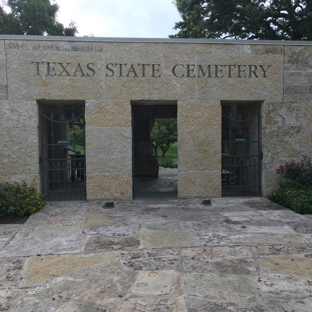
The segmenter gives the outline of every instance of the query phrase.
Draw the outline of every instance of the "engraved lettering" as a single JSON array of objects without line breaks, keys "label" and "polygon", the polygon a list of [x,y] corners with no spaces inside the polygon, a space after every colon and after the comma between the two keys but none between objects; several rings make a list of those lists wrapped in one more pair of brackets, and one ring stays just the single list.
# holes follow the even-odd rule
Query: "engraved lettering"
[{"label": "engraved lettering", "polygon": [[252,78],[252,72],[255,78],[259,78],[256,72],[257,72],[257,66],[255,65],[249,65],[249,78]]},{"label": "engraved lettering", "polygon": [[64,76],[62,75],[64,71],[66,75],[67,76],[71,76],[69,72],[67,70],[68,65],[72,64],[70,63],[66,63],[65,67],[63,64],[64,63],[58,63],[61,67],[63,69],[62,72],[57,76]]},{"label": "engraved lettering", "polygon": [[[223,78],[223,65],[215,65],[215,77],[218,78]],[[221,67],[220,69],[217,67]]]},{"label": "engraved lettering", "polygon": [[112,63],[108,63],[106,66],[106,69],[112,74],[106,73],[106,77],[113,77],[114,75],[114,70],[109,66],[111,65],[112,66],[116,66]]},{"label": "engraved lettering", "polygon": [[[246,65],[237,65],[238,69],[238,78],[246,78]],[[243,76],[240,75],[243,74]]]},{"label": "engraved lettering", "polygon": [[37,66],[36,65],[37,71],[37,75],[40,75],[40,68],[39,64],[43,64],[44,66],[44,62],[32,62],[32,64],[36,64]]},{"label": "engraved lettering", "polygon": [[76,75],[79,71],[81,75],[80,74],[81,77],[85,76],[85,75],[79,62],[76,68],[76,70],[73,76],[78,76]]},{"label": "engraved lettering", "polygon": [[183,74],[180,76],[177,75],[176,70],[177,67],[180,66],[184,67],[184,65],[182,64],[178,64],[176,65],[172,68],[172,72],[175,77],[180,78],[184,77],[184,74]]},{"label": "engraved lettering", "polygon": [[236,65],[224,65],[224,68],[228,67],[228,78],[233,78],[232,75],[232,68],[236,68]]},{"label": "engraved lettering", "polygon": [[55,68],[55,64],[57,63],[54,62],[47,62],[47,76],[56,76]]},{"label": "engraved lettering", "polygon": [[265,65],[259,65],[260,67],[263,71],[263,78],[266,78],[266,73],[271,66],[272,65],[267,65],[267,70],[266,68],[265,70],[263,66]]},{"label": "engraved lettering", "polygon": [[122,68],[123,66],[127,66],[127,63],[125,63],[117,64],[116,62],[115,66],[119,65],[119,77],[125,77],[123,75]]},{"label": "engraved lettering", "polygon": [[150,67],[150,64],[138,64],[138,68],[140,66],[142,66],[142,77],[146,77],[145,71],[146,67],[146,66]]},{"label": "engraved lettering", "polygon": [[91,77],[95,76],[95,72],[94,68],[91,68],[96,64],[92,63],[88,63],[87,65],[87,69],[92,73],[90,75],[88,71],[87,76]]},{"label": "engraved lettering", "polygon": [[[152,66],[152,77],[161,77],[161,74],[159,73],[160,69],[160,64],[151,64]],[[158,76],[154,75],[156,74],[160,74]]]},{"label": "engraved lettering", "polygon": [[129,67],[128,73],[126,77],[130,77],[130,73],[134,74],[133,75],[133,77],[138,77],[138,76],[134,68],[133,64],[131,64],[130,69]]},{"label": "engraved lettering", "polygon": [[[211,78],[211,65],[209,65],[207,66],[205,72],[203,69],[202,65],[198,65],[198,77],[201,78],[202,78],[206,76],[207,71],[208,72],[208,76],[206,77]],[[200,75],[201,72],[202,76],[202,77]]]},{"label": "engraved lettering", "polygon": [[193,64],[187,64],[187,77],[191,78],[195,78],[195,65]]}]

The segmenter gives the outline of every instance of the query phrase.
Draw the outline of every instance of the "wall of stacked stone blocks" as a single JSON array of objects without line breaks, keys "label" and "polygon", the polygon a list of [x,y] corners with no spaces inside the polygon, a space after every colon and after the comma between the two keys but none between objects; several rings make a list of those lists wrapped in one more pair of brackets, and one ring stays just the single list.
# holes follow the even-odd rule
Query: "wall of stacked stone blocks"
[{"label": "wall of stacked stone blocks", "polygon": [[[132,198],[132,148],[131,101],[146,100],[162,101],[166,100],[177,101],[179,146],[178,191],[179,197],[221,197],[221,101],[262,101],[261,109],[262,119],[262,149],[263,153],[262,174],[263,195],[268,194],[277,184],[275,168],[283,162],[293,159],[299,159],[302,154],[312,155],[312,42],[211,41],[207,40],[143,40],[92,38],[71,38],[0,36],[0,182],[11,181],[25,181],[40,190],[39,145],[39,113],[37,100],[85,100],[87,199],[121,199],[128,200]],[[207,69],[207,64],[211,65],[211,72],[202,77],[196,71],[200,65]],[[235,65],[241,65],[239,73]],[[147,64],[143,73],[143,64]],[[232,71],[229,75],[229,64]]]}]

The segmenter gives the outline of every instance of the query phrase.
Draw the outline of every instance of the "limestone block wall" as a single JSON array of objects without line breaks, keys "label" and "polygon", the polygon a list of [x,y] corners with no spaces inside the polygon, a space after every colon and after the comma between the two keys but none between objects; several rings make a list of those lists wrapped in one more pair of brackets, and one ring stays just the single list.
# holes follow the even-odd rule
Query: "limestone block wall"
[{"label": "limestone block wall", "polygon": [[178,102],[178,131],[179,151],[178,166],[179,170],[178,183],[178,194],[182,194],[186,197],[203,197],[207,196],[214,197],[219,197],[221,193],[221,181],[220,177],[221,167],[221,106],[219,101],[213,101],[209,102],[197,101],[190,102],[186,101]]},{"label": "limestone block wall", "polygon": [[20,182],[24,181],[36,188],[38,187],[40,182],[39,171],[39,159],[38,126],[38,109],[36,101],[26,101],[18,100],[14,101],[8,100],[0,100],[0,182],[11,182],[15,181]]},{"label": "limestone block wall", "polygon": [[178,197],[221,197],[221,101],[256,101],[262,103],[262,147],[264,156],[262,173],[264,195],[277,185],[275,169],[282,162],[291,158],[298,159],[301,154],[312,155],[311,139],[312,97],[312,45],[298,45],[251,42],[246,43],[205,41],[192,42],[172,40],[161,40],[157,42],[121,40],[115,41],[96,38],[92,39],[74,38],[64,39],[43,38],[27,40],[23,37],[1,37],[0,44],[0,181],[25,180],[39,187],[40,179],[38,159],[39,153],[38,109],[37,100],[85,100],[87,199],[132,199],[132,144],[131,101],[174,101],[178,103],[179,166],[178,180]]},{"label": "limestone block wall", "polygon": [[278,185],[278,176],[274,173],[277,167],[287,161],[300,159],[302,154],[312,156],[312,123],[311,125],[312,111],[312,46],[286,46],[284,48],[285,61],[284,62],[284,93],[282,101],[268,101],[264,103],[263,116],[263,149],[264,153],[263,170],[263,180],[264,194],[267,194]]},{"label": "limestone block wall", "polygon": [[110,100],[108,101],[90,101],[86,103],[85,113],[86,115],[86,154],[87,192],[88,200],[101,199],[115,199],[132,200],[132,140],[131,117],[131,110],[130,103],[126,101],[116,101]]}]

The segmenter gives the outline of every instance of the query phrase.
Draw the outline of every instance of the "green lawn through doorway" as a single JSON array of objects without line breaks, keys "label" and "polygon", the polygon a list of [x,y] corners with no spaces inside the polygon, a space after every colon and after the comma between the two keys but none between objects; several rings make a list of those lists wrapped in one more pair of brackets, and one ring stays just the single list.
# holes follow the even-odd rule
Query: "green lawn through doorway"
[{"label": "green lawn through doorway", "polygon": [[[160,166],[163,167],[177,168],[178,164],[178,142],[177,142],[170,146],[170,147],[166,153],[164,158],[160,156],[160,157],[157,158]],[[158,148],[158,155],[162,155],[162,152],[160,148]]]}]

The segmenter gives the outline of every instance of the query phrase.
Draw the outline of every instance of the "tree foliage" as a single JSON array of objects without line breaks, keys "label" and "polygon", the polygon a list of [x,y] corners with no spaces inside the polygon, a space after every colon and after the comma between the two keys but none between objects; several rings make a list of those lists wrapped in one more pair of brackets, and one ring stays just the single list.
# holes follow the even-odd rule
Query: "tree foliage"
[{"label": "tree foliage", "polygon": [[162,151],[162,157],[164,157],[166,152],[167,152],[171,145],[177,142],[177,123],[176,119],[156,119],[155,124],[151,133],[151,140],[155,150],[157,150],[158,145]]},{"label": "tree foliage", "polygon": [[312,40],[312,0],[175,0],[175,4],[183,20],[176,23],[174,29],[178,30],[178,33],[169,37],[192,38],[222,38],[245,39],[290,40]]},{"label": "tree foliage", "polygon": [[73,36],[78,32],[75,23],[73,22],[67,27],[57,21],[56,17],[59,7],[56,3],[53,3],[49,0],[8,0],[6,3],[10,10],[7,14],[3,7],[0,7],[0,33],[3,34],[28,35],[72,36]]}]

